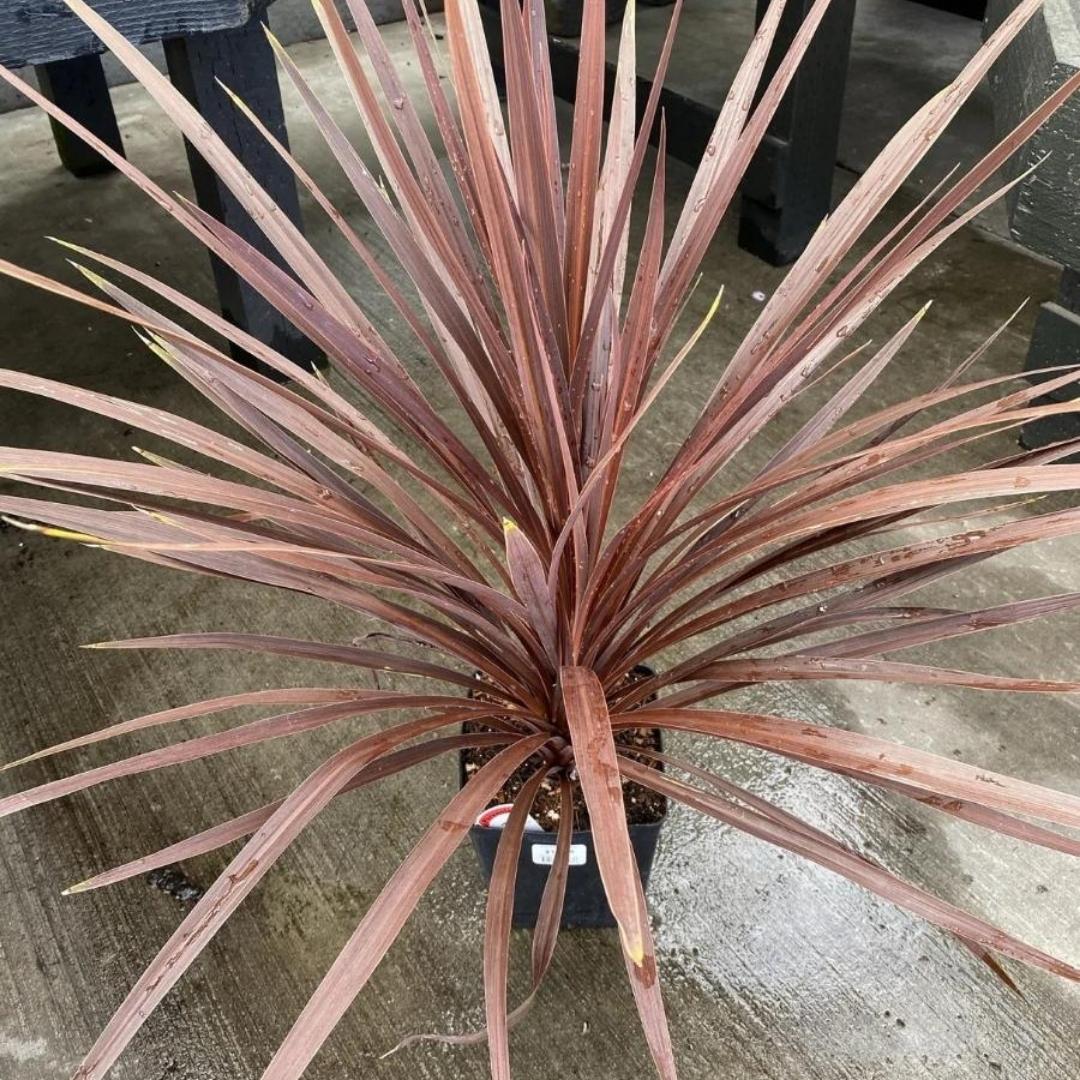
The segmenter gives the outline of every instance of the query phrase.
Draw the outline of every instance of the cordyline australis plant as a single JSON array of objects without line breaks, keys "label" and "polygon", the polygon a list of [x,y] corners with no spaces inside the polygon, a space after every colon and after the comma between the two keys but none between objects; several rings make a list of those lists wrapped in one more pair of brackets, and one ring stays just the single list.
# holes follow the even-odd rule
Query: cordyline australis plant
[{"label": "cordyline australis plant", "polygon": [[[498,99],[475,0],[447,2],[452,104],[413,0],[404,6],[438,139],[433,146],[362,1],[350,0],[366,67],[332,4],[318,11],[379,163],[374,175],[280,47],[278,59],[411,285],[385,269],[301,165],[248,113],[377,280],[469,420],[467,433],[452,428],[325,262],[171,85],[82,0],[67,0],[206,158],[272,241],[288,273],[189,202],[172,196],[9,72],[2,76],[84,138],[326,351],[334,383],[306,371],[152,276],[96,251],[77,251],[156,298],[151,304],[86,269],[106,300],[4,263],[6,274],[135,323],[150,347],[251,437],[243,442],[163,411],[7,370],[1,385],[65,402],[166,438],[210,461],[205,472],[158,457],[130,463],[36,450],[0,449],[0,470],[11,479],[94,499],[96,506],[4,496],[0,508],[28,526],[170,567],[263,583],[325,599],[430,646],[431,656],[246,633],[184,634],[109,644],[120,648],[239,649],[417,676],[444,689],[284,688],[234,694],[132,719],[31,755],[37,758],[156,726],[254,704],[284,710],[222,732],[185,740],[1,798],[3,815],[123,777],[385,710],[415,709],[415,717],[346,744],[284,798],[77,885],[86,890],[243,839],[244,845],[138,981],[74,1075],[100,1078],[219,928],[317,814],[341,794],[467,745],[498,749],[450,801],[375,900],[264,1072],[268,1080],[299,1077],[367,980],[436,874],[513,772],[533,765],[500,841],[487,907],[483,969],[492,1074],[508,1076],[507,1008],[507,954],[515,874],[528,810],[544,780],[560,785],[563,811],[533,948],[534,988],[550,964],[567,884],[572,790],[580,784],[637,1006],[658,1073],[676,1076],[649,923],[619,783],[628,779],[837,872],[952,933],[1007,980],[996,953],[1075,979],[1080,971],[927,893],[793,815],[689,762],[623,750],[613,736],[643,726],[744,743],[884,789],[1037,845],[1077,855],[1080,842],[1046,826],[1080,826],[1080,798],[857,733],[778,716],[696,707],[738,687],[778,680],[859,679],[1016,691],[1075,692],[1080,684],[950,670],[887,658],[905,648],[1080,607],[1077,592],[968,611],[906,605],[911,591],[1027,542],[1080,532],[1080,510],[1067,508],[911,543],[898,531],[931,506],[1076,489],[1080,467],[1059,463],[1080,441],[1000,458],[971,471],[949,472],[952,450],[1069,406],[1032,403],[1080,374],[1056,371],[1038,389],[962,379],[993,337],[934,390],[852,421],[845,416],[915,329],[917,315],[868,358],[846,340],[903,279],[988,202],[960,209],[1080,82],[1075,76],[965,175],[941,186],[852,264],[851,250],[1038,4],[1024,0],[955,79],[901,129],[820,229],[720,371],[714,390],[644,501],[616,512],[615,492],[626,444],[717,308],[675,349],[676,327],[710,241],[828,3],[816,2],[771,81],[760,83],[783,3],[774,0],[740,67],[680,214],[667,221],[663,128],[657,105],[680,7],[676,5],[640,125],[635,123],[634,5],[624,20],[610,124],[603,134],[604,3],[587,2],[567,176],[563,177],[541,0],[502,3],[508,124]],[[726,468],[782,408],[842,359],[850,376],[749,481],[737,485]],[[286,386],[236,362],[152,305],[174,307],[290,380]],[[629,209],[637,187],[648,187],[647,220],[633,273],[627,271]],[[642,682],[627,673],[676,645],[683,659]],[[661,131],[655,170],[643,176],[648,136]],[[949,419],[927,420],[927,409],[949,403]],[[218,479],[214,462],[247,475]],[[481,676],[487,701],[467,696]],[[896,479],[915,465],[926,479]]]}]

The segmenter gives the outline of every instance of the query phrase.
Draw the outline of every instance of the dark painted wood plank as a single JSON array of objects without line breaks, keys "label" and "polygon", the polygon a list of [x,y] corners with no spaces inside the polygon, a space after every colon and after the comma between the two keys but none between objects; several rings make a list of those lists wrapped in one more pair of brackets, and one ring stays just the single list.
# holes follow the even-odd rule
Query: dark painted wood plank
[{"label": "dark painted wood plank", "polygon": [[[666,115],[668,123],[667,146],[670,155],[689,164],[696,165],[703,154],[718,114],[715,108],[667,88],[662,88],[658,113]],[[576,41],[551,35],[549,42],[553,87],[557,97],[570,102],[575,100],[579,50]],[[497,0],[481,0],[480,11],[493,61],[497,81],[501,80],[503,54]],[[637,75],[637,114],[640,122],[653,81],[645,75]],[[609,62],[605,69],[605,89],[604,118],[608,119],[614,90],[615,66]],[[655,145],[659,131],[658,122],[651,133],[651,141]],[[649,6],[666,6],[666,0]]]},{"label": "dark painted wood plank", "polygon": [[[301,225],[298,195],[292,173],[238,111],[215,80],[219,79],[245,100],[280,141],[288,142],[275,62],[258,17],[238,28],[165,40],[166,61],[171,78],[290,219]],[[295,361],[310,366],[320,355],[307,339],[232,270],[212,256],[211,260],[223,315]],[[284,262],[250,216],[191,145],[185,143],[198,204],[284,268]],[[237,358],[249,363],[250,356],[237,354]]]},{"label": "dark painted wood plank", "polygon": [[[1075,95],[1047,121],[1030,141],[1010,160],[1005,172],[1012,178],[1038,162],[1038,168],[1009,195],[1010,227],[1013,238],[1025,247],[1066,266],[1080,267],[1080,95]],[[995,122],[1000,137],[1006,133],[1080,67],[1080,34],[1075,5],[1057,1],[1035,15],[993,68],[989,79]],[[993,29],[1016,5],[1017,0],[990,0],[985,30]]]},{"label": "dark painted wood plank", "polygon": [[[854,0],[835,0],[821,23],[808,50],[745,177],[739,235],[739,245],[773,265],[786,265],[798,257],[822,218],[829,212],[854,14]],[[766,85],[789,48],[813,0],[795,0],[785,7],[774,46],[766,65],[762,86]],[[757,15],[760,22],[768,5],[767,0],[758,0]]]},{"label": "dark painted wood plank", "polygon": [[[1054,114],[1010,161],[1004,171],[1013,178],[1036,163],[1039,167],[1012,191],[1009,200],[1011,234],[1021,245],[1065,265],[1056,298],[1040,306],[1024,366],[1028,374],[1053,365],[1080,363],[1080,270],[1080,196],[1080,100],[1076,95]],[[1002,136],[1077,70],[1080,54],[1080,31],[1074,15],[1060,5],[1050,5],[1029,22],[995,67],[990,77],[995,123]],[[1080,435],[1080,419],[1073,414],[1042,418],[1023,426],[1020,438],[1024,447],[1037,448]],[[991,0],[988,10],[987,31],[997,25],[1015,5],[1015,0]],[[1046,400],[1067,400],[1078,396],[1074,387],[1056,392]],[[1046,377],[1032,376],[1034,382]]]},{"label": "dark painted wood plank", "polygon": [[[0,64],[12,68],[105,51],[101,43],[60,0],[0,0]],[[138,44],[195,31],[220,30],[245,24],[256,9],[256,0],[143,0],[135,4],[130,0],[96,0],[92,6],[125,36]]]},{"label": "dark painted wood plank", "polygon": [[[816,226],[829,209],[855,0],[835,0],[802,67],[744,181],[740,245],[773,265],[784,265],[798,256]],[[696,167],[703,154],[718,113],[716,108],[664,87],[659,101],[668,123],[668,150],[671,155]],[[555,95],[572,102],[575,97],[579,49],[576,40],[552,36],[548,39]],[[496,0],[481,0],[481,12],[498,78],[502,61],[501,31]],[[809,0],[792,0],[781,27],[780,44],[786,50],[809,5]],[[639,118],[652,85],[647,76],[637,76]],[[605,118],[609,111],[615,76],[614,64],[606,64]],[[782,51],[778,49],[770,59],[768,73],[774,70]]]},{"label": "dark painted wood plank", "polygon": [[982,20],[986,12],[987,0],[915,0],[924,6],[939,10],[945,11],[968,18]]},{"label": "dark painted wood plank", "polygon": [[[100,57],[90,54],[40,65],[36,69],[39,86],[44,95],[95,134],[116,151],[123,154],[123,146]],[[112,171],[113,167],[103,156],[50,116],[50,122],[61,163],[75,176],[82,177]]]},{"label": "dark painted wood plank", "polygon": [[[0,64],[13,68],[104,51],[102,44],[60,0],[0,0]],[[131,40],[140,44],[158,40],[168,36],[236,27],[248,22],[257,7],[256,0],[93,0],[91,5]]]},{"label": "dark painted wood plank", "polygon": [[[1080,364],[1080,271],[1070,267],[1064,267],[1057,298],[1040,306],[1025,362],[1025,370],[1033,382],[1045,381],[1050,375],[1036,375],[1031,373],[1047,368],[1070,364]],[[1021,445],[1030,449],[1042,448],[1060,441],[1080,437],[1080,414],[1068,413],[1041,418],[1024,425],[1020,434]],[[1076,399],[1080,394],[1080,390],[1073,386],[1060,389],[1037,400],[1039,404]],[[1074,463],[1080,460],[1080,454],[1067,460]]]}]

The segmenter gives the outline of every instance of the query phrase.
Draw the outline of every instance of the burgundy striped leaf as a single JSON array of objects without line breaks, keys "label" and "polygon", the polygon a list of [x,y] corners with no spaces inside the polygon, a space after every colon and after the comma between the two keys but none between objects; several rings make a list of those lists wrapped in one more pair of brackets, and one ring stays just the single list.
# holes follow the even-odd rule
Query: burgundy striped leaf
[{"label": "burgundy striped leaf", "polygon": [[528,612],[532,627],[535,631],[551,664],[556,667],[560,662],[559,629],[556,619],[555,598],[550,588],[545,567],[531,541],[513,521],[507,519],[503,522],[507,559],[510,575],[519,598]]},{"label": "burgundy striped leaf", "polygon": [[384,887],[318,987],[263,1074],[264,1080],[290,1080],[300,1076],[392,944],[426,888],[464,838],[479,812],[486,806],[512,772],[545,743],[547,735],[524,737],[483,766],[448,804],[439,817]]},{"label": "burgundy striped leaf", "polygon": [[29,754],[0,767],[1,771],[60,753],[149,728],[247,706],[272,705],[314,705],[326,703],[357,701],[365,695],[366,691],[347,688],[283,688],[227,695],[156,712],[113,724],[109,726]]},{"label": "burgundy striped leaf", "polygon": [[395,672],[421,676],[470,688],[475,687],[475,678],[471,675],[438,665],[383,651],[361,648],[354,645],[339,645],[277,636],[239,633],[203,632],[111,641],[88,644],[82,647],[96,649],[157,649],[245,651],[305,660],[314,660],[388,672]]},{"label": "burgundy striped leaf", "polygon": [[[666,709],[661,706],[647,708],[648,722],[664,728],[712,735],[807,760],[821,768],[845,770],[871,782],[880,777],[931,793],[966,800],[989,808],[1023,814],[1062,825],[1080,827],[1080,797],[999,774],[944,757],[855,732],[777,717],[720,710],[690,709]],[[611,719],[616,728],[641,725],[643,718],[617,715]]]},{"label": "burgundy striped leaf", "polygon": [[0,798],[0,818],[117,779],[192,761],[236,749],[317,729],[343,718],[379,711],[412,707],[453,709],[452,716],[461,721],[479,718],[491,713],[491,706],[463,704],[459,699],[434,695],[413,695],[358,691],[364,698],[316,706],[255,721],[221,732],[195,738],[139,754]]},{"label": "burgundy striped leaf", "polygon": [[[223,822],[169,846],[97,874],[64,890],[64,896],[100,888],[210,852],[254,833],[279,809],[284,800],[278,800]],[[517,736],[508,733],[477,733],[440,737],[387,754],[365,767],[340,790],[342,794],[397,773],[444,753],[472,746],[499,746],[514,741]]]},{"label": "burgundy striped leaf", "polygon": [[[73,1076],[79,1080],[100,1080],[158,1004],[296,836],[364,766],[405,740],[436,730],[458,720],[457,714],[441,714],[422,720],[416,720],[357,741],[327,760],[299,785],[249,841],[190,912],[129,993]],[[508,759],[518,764],[542,743],[544,736],[524,740],[505,751],[487,767],[485,779],[492,777],[498,786],[506,776],[502,764]],[[481,787],[479,774],[472,779],[473,791]]]},{"label": "burgundy striped leaf", "polygon": [[507,996],[510,931],[515,899],[515,888],[520,851],[529,813],[546,775],[544,768],[536,771],[524,785],[514,801],[513,808],[500,836],[488,889],[485,929],[484,962],[485,1012],[492,1080],[510,1080],[510,1064]]},{"label": "burgundy striped leaf", "polygon": [[629,837],[617,758],[603,689],[595,674],[587,669],[564,667],[560,673],[563,705],[574,751],[575,766],[589,813],[600,873],[611,910],[618,924],[624,951],[633,964],[639,967],[646,963],[646,942],[650,932],[638,894],[635,858]]},{"label": "burgundy striped leaf", "polygon": [[[507,1026],[511,1028],[528,1013],[550,965],[559,932],[568,878],[570,851],[573,828],[572,788],[563,776],[560,785],[560,815],[555,852],[542,895],[532,942],[532,987],[528,995],[507,1017]],[[386,1057],[420,1042],[432,1042],[457,1046],[477,1045],[488,1039],[487,1027],[474,1032],[459,1034],[423,1033],[410,1036],[402,1040],[382,1057]]]},{"label": "burgundy striped leaf", "polygon": [[771,658],[754,658],[715,662],[698,669],[695,678],[725,679],[742,682],[817,680],[849,680],[909,683],[1016,692],[1063,693],[1080,693],[1080,682],[1058,681],[990,675],[973,672],[949,670],[923,665],[868,659],[840,659],[829,656],[802,656],[796,655]]},{"label": "burgundy striped leaf", "polygon": [[[479,0],[446,0],[443,36],[414,0],[403,0],[408,59],[397,57],[362,0],[346,0],[355,35],[335,4],[315,5],[337,69],[317,90],[295,57],[268,32],[268,42],[360,219],[304,156],[226,87],[239,126],[297,180],[386,302],[374,305],[274,201],[190,102],[86,0],[66,5],[121,62],[262,230],[259,245],[159,184],[15,74],[0,76],[87,144],[328,357],[327,374],[307,370],[159,277],[90,246],[64,244],[93,293],[0,259],[5,278],[131,325],[153,361],[167,365],[222,418],[225,427],[19,371],[0,372],[0,389],[52,399],[161,439],[128,460],[0,446],[0,514],[36,542],[70,542],[227,582],[251,582],[334,605],[369,636],[343,645],[265,633],[179,633],[99,647],[236,651],[335,664],[377,687],[291,687],[232,693],[74,734],[14,764],[240,707],[285,710],[0,797],[0,816],[113,780],[387,710],[417,710],[415,718],[350,744],[287,796],[98,874],[70,891],[83,891],[250,837],[242,851],[145,973],[76,1075],[102,1078],[155,1006],[279,855],[336,796],[463,746],[506,747],[455,796],[376,901],[268,1068],[271,1080],[299,1077],[379,962],[434,875],[509,775],[544,747],[501,841],[488,910],[485,1029],[436,1039],[465,1045],[489,1038],[493,1074],[509,1078],[508,1029],[528,1011],[552,958],[568,882],[574,795],[583,792],[638,1011],[658,1074],[676,1074],[643,892],[630,846],[621,785],[631,777],[722,821],[812,859],[948,929],[1008,983],[994,950],[1072,978],[1076,970],[917,889],[799,819],[689,763],[652,755],[692,778],[688,785],[617,752],[615,733],[644,724],[757,746],[1048,850],[1077,854],[1080,842],[1053,827],[1080,825],[1080,798],[861,734],[767,715],[689,706],[768,680],[859,679],[1014,692],[1076,693],[1075,672],[984,673],[892,659],[897,651],[1076,611],[1080,594],[987,598],[971,611],[914,595],[952,575],[978,583],[984,561],[1040,540],[1075,536],[1080,514],[1065,501],[1080,488],[1076,438],[1020,454],[998,448],[1025,424],[1077,413],[1075,366],[965,380],[1004,338],[1005,320],[925,388],[908,385],[895,405],[870,406],[868,390],[932,329],[922,310],[902,312],[868,362],[861,327],[941,246],[1028,173],[995,188],[992,177],[1080,86],[1067,78],[968,169],[953,172],[890,224],[880,214],[1040,4],[1021,0],[951,81],[889,139],[736,340],[712,333],[709,295],[694,292],[705,256],[830,6],[815,0],[782,50],[783,0],[770,3],[730,87],[680,212],[671,214],[661,96],[683,4],[675,3],[645,98],[638,102],[637,7],[627,3],[608,81],[605,3],[585,4],[573,117],[556,109],[543,0],[505,0],[482,16]],[[560,831],[533,941],[531,991],[513,1010],[507,1000],[508,921],[525,814],[543,775],[561,785]],[[681,432],[651,445],[648,483],[619,487],[652,408],[695,345],[708,349],[713,375]],[[484,27],[488,15],[500,20],[505,108]],[[379,689],[380,671],[424,681],[405,691]],[[652,144],[659,150],[650,190],[638,183]],[[675,657],[646,678],[636,668],[670,649]],[[486,729],[415,740],[464,721]],[[223,343],[265,366],[238,364]],[[1056,494],[1064,510],[1036,506]]]},{"label": "burgundy striped leaf", "polygon": [[978,917],[971,915],[880,868],[864,858],[837,845],[826,843],[805,830],[793,828],[669,778],[658,771],[624,759],[622,765],[625,775],[738,829],[816,862],[890,901],[976,945],[996,951],[1074,981],[1080,981],[1080,969],[1022,942]]}]

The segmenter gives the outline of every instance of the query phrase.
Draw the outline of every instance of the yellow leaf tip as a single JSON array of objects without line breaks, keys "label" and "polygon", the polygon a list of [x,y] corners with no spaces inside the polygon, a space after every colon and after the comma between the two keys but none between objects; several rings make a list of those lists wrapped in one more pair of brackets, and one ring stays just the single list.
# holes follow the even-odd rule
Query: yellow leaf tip
[{"label": "yellow leaf tip", "polygon": [[68,262],[91,283],[100,288],[108,284],[107,279],[84,265],[74,260],[69,259]]},{"label": "yellow leaf tip", "polygon": [[29,754],[0,765],[0,771],[6,771],[16,767],[36,761],[49,756],[50,750],[46,749],[33,752]]},{"label": "yellow leaf tip", "polygon": [[625,953],[637,968],[643,966],[645,959],[645,945],[643,936],[639,933],[635,933],[632,939],[620,926],[620,936]]},{"label": "yellow leaf tip", "polygon": [[513,520],[508,517],[504,517],[502,520],[502,526],[505,534],[518,530],[518,526]]},{"label": "yellow leaf tip", "polygon": [[103,539],[92,535],[65,529],[48,527],[42,530],[46,536],[54,538],[72,540],[85,543],[100,544],[104,543]]},{"label": "yellow leaf tip", "polygon": [[45,239],[69,251],[92,258],[95,258],[94,254],[90,249],[65,239],[52,235],[47,235]]},{"label": "yellow leaf tip", "polygon": [[77,883],[61,891],[61,896],[69,896],[88,891],[90,883],[89,879]]},{"label": "yellow leaf tip", "polygon": [[20,519],[0,514],[0,520],[23,531],[30,532],[53,538],[73,540],[81,542],[100,542],[99,538],[83,533],[56,527],[40,525]]}]

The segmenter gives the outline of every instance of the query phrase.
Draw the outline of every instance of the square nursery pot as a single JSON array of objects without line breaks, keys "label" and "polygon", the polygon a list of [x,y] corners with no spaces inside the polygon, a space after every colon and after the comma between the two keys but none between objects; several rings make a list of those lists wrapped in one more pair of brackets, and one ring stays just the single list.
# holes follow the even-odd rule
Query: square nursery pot
[{"label": "square nursery pot", "polygon": [[[569,869],[561,924],[563,928],[609,928],[617,925],[606,899],[596,860],[592,830],[572,832]],[[550,866],[555,855],[557,834],[553,832],[526,832],[523,837],[516,878],[512,925],[516,928],[531,928],[535,925]],[[665,816],[655,822],[629,825],[630,840],[636,857],[643,888],[647,888],[661,829],[666,820],[666,800]],[[470,839],[480,862],[485,882],[490,883],[498,844],[504,830],[474,824],[470,829]],[[464,751],[459,756],[460,784],[464,785],[466,779]],[[658,729],[659,749],[663,749],[662,734]],[[642,674],[653,675],[652,669],[643,669]]]}]

